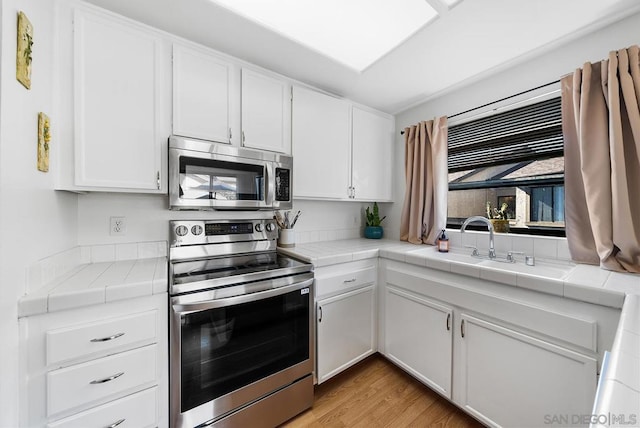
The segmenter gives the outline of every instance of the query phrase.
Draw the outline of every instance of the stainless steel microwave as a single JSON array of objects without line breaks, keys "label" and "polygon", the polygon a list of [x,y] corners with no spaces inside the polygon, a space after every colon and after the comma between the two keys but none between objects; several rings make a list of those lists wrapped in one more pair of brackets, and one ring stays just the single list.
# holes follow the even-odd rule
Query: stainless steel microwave
[{"label": "stainless steel microwave", "polygon": [[237,147],[207,141],[174,136],[169,137],[169,192],[170,208],[174,210],[245,210],[288,209],[292,208],[292,177],[293,160],[291,156],[270,152]]}]

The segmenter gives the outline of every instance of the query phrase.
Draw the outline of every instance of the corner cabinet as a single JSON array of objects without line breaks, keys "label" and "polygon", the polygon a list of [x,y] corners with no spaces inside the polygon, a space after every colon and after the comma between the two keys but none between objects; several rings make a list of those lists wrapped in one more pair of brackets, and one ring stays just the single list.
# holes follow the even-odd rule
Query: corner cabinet
[{"label": "corner cabinet", "polygon": [[356,200],[365,201],[392,201],[393,134],[394,124],[392,116],[355,106],[348,101],[305,88],[293,87],[292,133],[292,143],[295,162],[294,175],[294,197],[304,199]]},{"label": "corner cabinet", "polygon": [[620,314],[617,309],[594,305],[503,285],[484,280],[390,260],[380,260],[379,351],[396,364],[488,426],[545,426],[552,417],[591,414],[598,377],[598,361],[602,359],[605,349],[610,349]]},{"label": "corner cabinet", "polygon": [[278,79],[247,69],[242,69],[241,102],[242,145],[246,147],[290,154],[291,152],[291,85],[284,80]]},{"label": "corner cabinet", "polygon": [[234,138],[239,141],[236,105],[235,101],[239,95],[239,88],[237,78],[239,67],[210,52],[206,49],[174,44],[173,49],[173,134],[222,143],[231,143]]},{"label": "corner cabinet", "polygon": [[349,199],[350,186],[350,170],[351,158],[350,135],[351,131],[350,116],[350,106],[347,101],[304,88],[293,87],[292,135],[294,165],[293,198]]},{"label": "corner cabinet", "polygon": [[354,199],[368,201],[392,201],[392,175],[394,154],[393,149],[393,138],[394,122],[389,116],[354,106],[352,110],[352,193]]},{"label": "corner cabinet", "polygon": [[376,351],[377,322],[376,317],[376,294],[375,289],[376,267],[375,259],[325,267],[316,269],[316,294],[317,336],[316,375],[318,383],[323,382],[372,354]]},{"label": "corner cabinet", "polygon": [[166,160],[164,154],[169,131],[170,45],[155,30],[113,14],[81,4],[73,7],[63,4],[59,13],[59,75],[58,98],[74,93],[72,100],[58,99],[61,131],[55,135],[60,140],[57,188],[68,190],[90,190],[165,193]]},{"label": "corner cabinet", "polygon": [[460,323],[460,331],[456,341],[457,353],[455,363],[457,368],[454,386],[458,403],[466,410],[480,420],[491,425],[512,426],[545,426],[545,417],[564,415],[589,415],[595,394],[597,373],[596,359],[524,333],[462,312]]}]

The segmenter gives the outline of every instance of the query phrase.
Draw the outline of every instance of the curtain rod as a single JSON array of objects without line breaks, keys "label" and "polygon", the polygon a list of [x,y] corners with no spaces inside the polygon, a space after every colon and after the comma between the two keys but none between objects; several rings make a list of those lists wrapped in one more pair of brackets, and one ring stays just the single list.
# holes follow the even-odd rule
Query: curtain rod
[{"label": "curtain rod", "polygon": [[[562,80],[558,79],[558,80],[547,83],[524,91],[490,102],[467,110],[448,116],[448,119],[450,119],[470,112],[487,107],[493,104],[508,100],[515,97],[552,85],[559,83]],[[399,133],[404,136],[404,130]]]}]

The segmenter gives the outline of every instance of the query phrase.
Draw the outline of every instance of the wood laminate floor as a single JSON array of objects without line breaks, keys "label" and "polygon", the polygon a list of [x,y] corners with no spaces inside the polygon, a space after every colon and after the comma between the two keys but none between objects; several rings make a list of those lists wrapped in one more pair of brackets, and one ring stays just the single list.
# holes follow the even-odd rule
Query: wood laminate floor
[{"label": "wood laminate floor", "polygon": [[480,423],[382,357],[376,354],[344,372],[316,387],[313,407],[284,424],[281,428],[309,427],[313,428],[354,427],[433,427],[450,428],[483,427]]}]

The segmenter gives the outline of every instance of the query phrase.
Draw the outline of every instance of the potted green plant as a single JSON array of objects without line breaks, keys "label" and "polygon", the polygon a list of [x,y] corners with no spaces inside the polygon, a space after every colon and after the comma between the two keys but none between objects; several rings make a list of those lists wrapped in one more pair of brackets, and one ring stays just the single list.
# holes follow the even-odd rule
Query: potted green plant
[{"label": "potted green plant", "polygon": [[382,238],[383,234],[383,229],[381,223],[386,217],[379,218],[379,211],[378,206],[376,202],[374,202],[373,208],[371,211],[368,206],[366,209],[366,218],[365,237],[371,239],[378,239]]},{"label": "potted green plant", "polygon": [[509,233],[509,222],[507,210],[508,210],[508,204],[503,202],[499,210],[494,207],[492,211],[491,202],[487,201],[486,206],[486,211],[487,217],[493,225],[495,232],[504,233]]}]

